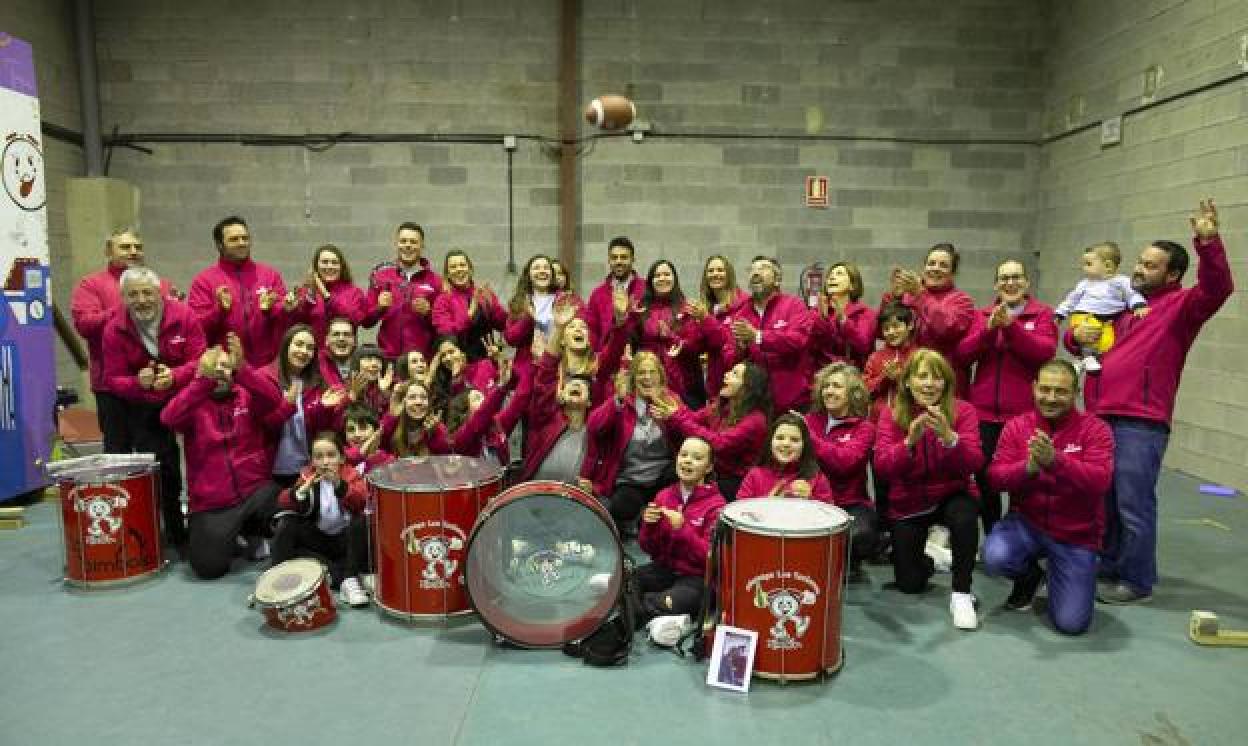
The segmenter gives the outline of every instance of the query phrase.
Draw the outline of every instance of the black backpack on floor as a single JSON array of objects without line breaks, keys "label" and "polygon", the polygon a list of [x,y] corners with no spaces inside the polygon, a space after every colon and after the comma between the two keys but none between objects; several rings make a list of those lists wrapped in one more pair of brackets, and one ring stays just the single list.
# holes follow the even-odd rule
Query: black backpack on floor
[{"label": "black backpack on floor", "polygon": [[631,558],[625,557],[622,587],[620,597],[611,615],[595,632],[577,643],[572,643],[565,647],[565,651],[572,655],[579,655],[585,664],[600,667],[612,667],[626,664],[632,648],[636,624],[640,611],[640,592],[635,575],[635,566]]}]

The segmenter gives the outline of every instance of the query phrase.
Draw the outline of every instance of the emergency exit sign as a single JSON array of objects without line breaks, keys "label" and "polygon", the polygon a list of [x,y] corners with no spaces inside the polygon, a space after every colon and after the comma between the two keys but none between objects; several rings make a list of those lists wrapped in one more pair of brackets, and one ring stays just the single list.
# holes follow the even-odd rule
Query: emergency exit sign
[{"label": "emergency exit sign", "polygon": [[824,176],[806,176],[805,193],[805,206],[813,208],[827,208],[829,205],[828,188],[828,177]]}]

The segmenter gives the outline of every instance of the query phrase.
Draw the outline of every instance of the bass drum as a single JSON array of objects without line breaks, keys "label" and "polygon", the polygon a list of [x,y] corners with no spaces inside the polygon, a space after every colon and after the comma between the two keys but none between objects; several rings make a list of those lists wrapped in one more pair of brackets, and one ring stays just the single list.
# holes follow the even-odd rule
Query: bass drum
[{"label": "bass drum", "polygon": [[480,515],[468,543],[464,572],[469,597],[483,624],[498,637],[527,648],[558,648],[565,643],[587,637],[609,618],[623,588],[623,550],[611,516],[596,498],[577,488],[558,482],[536,481],[519,484],[501,493]]}]

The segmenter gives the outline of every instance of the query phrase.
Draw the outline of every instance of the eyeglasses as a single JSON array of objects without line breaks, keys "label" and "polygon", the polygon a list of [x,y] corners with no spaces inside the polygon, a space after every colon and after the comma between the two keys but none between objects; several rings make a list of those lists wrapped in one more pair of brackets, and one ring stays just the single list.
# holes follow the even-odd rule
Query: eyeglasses
[{"label": "eyeglasses", "polygon": [[1018,282],[1025,281],[1027,277],[1023,274],[1011,274],[1007,275],[999,275],[997,279],[998,283]]}]

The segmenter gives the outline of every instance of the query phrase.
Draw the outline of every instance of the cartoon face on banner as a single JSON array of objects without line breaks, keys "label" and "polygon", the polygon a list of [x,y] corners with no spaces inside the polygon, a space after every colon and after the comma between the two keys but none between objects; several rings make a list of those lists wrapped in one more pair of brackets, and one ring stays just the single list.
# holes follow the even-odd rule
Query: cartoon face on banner
[{"label": "cartoon face on banner", "polygon": [[46,182],[43,157],[37,139],[29,134],[9,133],[5,140],[3,152],[0,161],[3,169],[2,177],[5,190],[9,198],[22,210],[33,211],[41,209],[46,201]]}]

